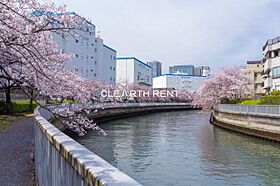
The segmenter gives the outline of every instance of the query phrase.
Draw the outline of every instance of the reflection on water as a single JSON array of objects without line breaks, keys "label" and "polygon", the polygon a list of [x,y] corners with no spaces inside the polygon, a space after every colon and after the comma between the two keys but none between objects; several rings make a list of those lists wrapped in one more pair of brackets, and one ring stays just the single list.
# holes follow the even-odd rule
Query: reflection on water
[{"label": "reflection on water", "polygon": [[180,111],[176,112],[160,113],[118,120],[107,123],[102,126],[109,135],[105,137],[92,133],[76,140],[100,156],[107,161],[144,185],[176,185],[180,186],[193,185],[280,185],[280,144],[273,143],[223,130],[210,125],[209,120],[209,114],[198,111]]}]

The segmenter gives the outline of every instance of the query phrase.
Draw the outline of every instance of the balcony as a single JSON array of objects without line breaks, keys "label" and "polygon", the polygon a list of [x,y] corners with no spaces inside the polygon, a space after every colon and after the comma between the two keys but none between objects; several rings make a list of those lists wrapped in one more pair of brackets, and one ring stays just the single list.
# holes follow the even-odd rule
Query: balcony
[{"label": "balcony", "polygon": [[264,80],[264,87],[262,88],[266,89],[271,87],[272,85],[272,79],[270,78],[268,78]]},{"label": "balcony", "polygon": [[278,37],[277,37],[273,39],[269,39],[263,47],[263,51],[265,51],[267,48],[269,46],[280,42],[280,36]]},{"label": "balcony", "polygon": [[261,77],[265,79],[269,77],[269,75],[267,74],[265,74]]},{"label": "balcony", "polygon": [[271,59],[267,59],[264,64],[264,73],[267,74],[270,72],[271,68]]}]

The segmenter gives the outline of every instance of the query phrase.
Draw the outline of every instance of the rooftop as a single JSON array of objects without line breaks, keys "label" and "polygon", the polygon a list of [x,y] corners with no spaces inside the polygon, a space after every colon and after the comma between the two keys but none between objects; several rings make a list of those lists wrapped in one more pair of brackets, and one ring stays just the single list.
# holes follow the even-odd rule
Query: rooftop
[{"label": "rooftop", "polygon": [[263,50],[264,51],[267,46],[270,45],[275,44],[280,42],[280,36],[276,37],[277,38],[267,40],[266,44],[264,45]]},{"label": "rooftop", "polygon": [[114,49],[113,49],[110,47],[104,44],[103,45],[104,47],[114,52],[118,52]]},{"label": "rooftop", "polygon": [[116,58],[116,60],[134,60],[150,68],[153,68],[151,66],[138,59],[134,57],[119,57],[121,58]]},{"label": "rooftop", "polygon": [[203,78],[207,78],[207,76],[203,76],[193,75],[179,74],[165,74],[155,77],[154,78],[165,76],[171,76],[186,77],[194,77]]},{"label": "rooftop", "polygon": [[256,60],[254,61],[247,61],[247,64],[262,64],[262,60]]}]

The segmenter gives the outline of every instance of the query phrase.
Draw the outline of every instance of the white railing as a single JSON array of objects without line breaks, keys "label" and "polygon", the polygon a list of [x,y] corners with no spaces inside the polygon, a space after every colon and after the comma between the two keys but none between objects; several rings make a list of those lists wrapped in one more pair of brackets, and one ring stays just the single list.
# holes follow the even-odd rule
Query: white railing
[{"label": "white railing", "polygon": [[259,114],[272,115],[279,115],[280,117],[280,106],[266,105],[246,105],[228,104],[219,104],[215,106],[215,109],[219,111],[225,111],[243,113]]},{"label": "white railing", "polygon": [[70,107],[70,110],[77,111],[75,110],[85,109],[85,108],[90,110],[95,109],[101,108],[102,109],[115,108],[119,108],[142,107],[151,107],[160,106],[164,107],[169,106],[191,106],[191,104],[189,103],[96,103],[94,104],[68,104],[54,105],[50,105],[48,106],[51,110],[59,108],[63,108],[66,106]]},{"label": "white railing", "polygon": [[[49,121],[53,116],[50,112],[42,108],[37,108],[35,111],[35,119],[36,123],[34,127],[35,145],[35,165],[36,183],[40,186],[84,186],[88,185],[93,186],[139,186],[140,184],[95,154],[84,147],[52,125]],[[115,104],[107,103],[90,105],[84,104],[76,104],[70,105],[73,109],[88,108],[109,108],[132,107],[154,107],[156,108],[160,106],[168,108],[170,106],[190,106],[190,104],[182,103],[119,103]],[[54,106],[50,106],[51,109],[62,106],[56,105]]]}]

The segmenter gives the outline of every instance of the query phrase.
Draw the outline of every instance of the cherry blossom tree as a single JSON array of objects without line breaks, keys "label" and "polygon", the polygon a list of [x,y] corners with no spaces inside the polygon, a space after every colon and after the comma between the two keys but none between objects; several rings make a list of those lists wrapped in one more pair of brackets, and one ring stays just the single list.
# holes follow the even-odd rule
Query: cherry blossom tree
[{"label": "cherry blossom tree", "polygon": [[[65,62],[71,58],[71,54],[63,54],[53,39],[53,34],[63,35],[68,34],[74,37],[79,37],[79,32],[91,31],[92,28],[87,20],[74,13],[66,11],[65,7],[59,7],[49,1],[42,3],[35,0],[2,0],[0,3],[0,76],[2,84],[8,82],[18,87],[31,99],[38,103],[31,93],[25,87],[31,87],[42,95],[56,100],[60,100],[66,98],[71,98],[76,100],[80,103],[91,102],[93,101],[92,91],[93,87],[89,88],[89,84],[95,86],[73,72],[65,68]],[[99,129],[95,123],[86,118],[83,112],[86,108],[76,111],[75,113],[70,110],[70,107],[65,106],[65,108],[53,110],[55,116],[59,119],[69,128],[82,135],[86,132],[85,129]]]},{"label": "cherry blossom tree", "polygon": [[[54,109],[49,109],[65,126],[81,135],[85,134],[88,129],[95,129],[100,132],[105,133],[94,122],[86,117],[86,114],[90,112],[92,108],[91,105],[97,101],[114,102],[118,100],[111,98],[101,98],[100,93],[102,89],[112,90],[116,88],[114,85],[105,84],[104,82],[86,80],[77,74],[65,68],[65,62],[71,58],[72,54],[64,54],[58,47],[53,38],[53,33],[63,37],[67,34],[73,37],[80,37],[80,32],[91,32],[93,28],[86,19],[72,12],[67,12],[65,7],[61,7],[56,5],[50,1],[22,0],[0,0],[0,78],[2,84],[9,83],[19,88],[32,100],[39,104],[31,91],[27,91],[26,87],[30,88],[39,93],[41,96],[45,96],[51,99],[60,101],[66,98],[74,100],[81,104],[89,105],[73,109],[71,105],[64,104]],[[152,102],[156,100],[150,97],[142,97],[135,101],[141,102],[146,101]],[[167,99],[159,99],[156,101],[170,101]],[[134,84],[131,88],[136,88]],[[99,109],[103,109],[101,105]]]},{"label": "cherry blossom tree", "polygon": [[237,67],[232,67],[234,68],[228,68],[219,70],[212,75],[208,80],[205,80],[200,90],[195,94],[194,98],[193,105],[200,107],[204,110],[209,110],[213,108],[213,106],[225,99],[232,100],[237,98],[241,98],[245,96],[246,90],[248,93],[249,89],[249,81],[246,75],[245,70],[242,69]]}]

